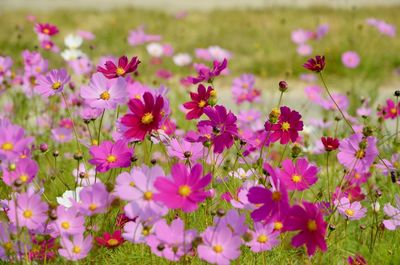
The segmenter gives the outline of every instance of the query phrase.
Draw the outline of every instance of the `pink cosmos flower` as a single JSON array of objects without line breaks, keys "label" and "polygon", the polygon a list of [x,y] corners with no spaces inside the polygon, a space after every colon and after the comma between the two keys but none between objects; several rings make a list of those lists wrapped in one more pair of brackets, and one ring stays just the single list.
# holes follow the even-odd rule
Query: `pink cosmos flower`
[{"label": "pink cosmos flower", "polygon": [[289,200],[285,184],[282,180],[278,177],[279,171],[272,168],[272,167],[269,163],[264,164],[264,169],[271,175],[270,182],[273,188],[267,189],[263,187],[254,187],[250,189],[247,195],[249,202],[255,204],[262,205],[255,210],[251,213],[252,219],[256,221],[262,221],[270,218],[274,214],[278,214],[282,212],[286,212],[289,208]]},{"label": "pink cosmos flower", "polygon": [[368,171],[375,159],[378,154],[378,151],[376,146],[377,138],[370,136],[366,138],[360,133],[356,133],[349,137],[340,141],[339,152],[337,155],[337,157],[340,163],[350,170],[354,170],[361,173],[362,172]]},{"label": "pink cosmos flower", "polygon": [[0,119],[0,160],[4,161],[7,160],[13,160],[21,156],[25,150],[26,150],[33,141],[33,137],[25,137],[25,130],[21,127],[13,124],[6,119]]},{"label": "pink cosmos flower", "polygon": [[40,47],[47,51],[52,51],[50,52],[58,53],[59,51],[59,47],[52,41],[48,39],[45,39],[40,41]]},{"label": "pink cosmos flower", "polygon": [[84,98],[90,107],[100,109],[115,109],[118,105],[126,103],[128,94],[126,88],[126,81],[122,78],[118,78],[110,80],[105,78],[102,74],[98,73],[93,74],[89,85],[81,88],[80,94],[82,98]]},{"label": "pink cosmos flower", "polygon": [[65,69],[59,69],[61,70],[54,69],[44,76],[40,76],[37,81],[36,91],[44,97],[49,97],[53,95],[58,94],[62,92],[65,85],[70,81],[70,77]]},{"label": "pink cosmos flower", "polygon": [[72,241],[67,237],[62,237],[60,241],[62,248],[58,250],[58,251],[60,255],[68,260],[75,261],[85,258],[88,254],[92,247],[92,236],[90,235],[85,238],[84,238],[83,234],[79,234],[72,237]]},{"label": "pink cosmos flower", "polygon": [[308,59],[306,63],[302,65],[304,66],[303,67],[311,71],[316,72],[320,72],[324,69],[325,65],[325,56],[320,56],[318,55],[314,58],[312,58]]},{"label": "pink cosmos flower", "polygon": [[299,55],[303,56],[307,56],[311,55],[313,51],[312,46],[311,46],[307,44],[302,44],[298,46],[296,50]]},{"label": "pink cosmos flower", "polygon": [[189,161],[192,163],[204,156],[204,148],[202,143],[192,143],[182,139],[179,140],[174,138],[175,139],[171,139],[170,144],[167,148],[168,154],[173,157],[175,157],[182,161]]},{"label": "pink cosmos flower", "polygon": [[226,69],[227,65],[227,59],[225,59],[221,62],[215,60],[213,64],[213,69],[207,68],[209,67],[201,67],[198,71],[198,76],[196,77],[188,77],[188,78],[192,83],[193,84],[197,84],[201,82],[212,82],[215,77],[219,76],[224,69]]},{"label": "pink cosmos flower", "polygon": [[254,226],[254,231],[251,231],[252,238],[253,239],[249,242],[245,244],[250,247],[251,251],[255,252],[256,253],[270,250],[274,247],[279,244],[279,232],[274,229],[274,225],[273,223],[269,223],[265,225],[261,223],[255,223]]},{"label": "pink cosmos flower", "polygon": [[115,65],[115,63],[111,61],[106,61],[105,66],[105,68],[104,68],[100,66],[97,67],[97,71],[103,74],[106,78],[111,79],[121,77],[123,77],[128,74],[136,71],[138,66],[140,62],[137,57],[133,57],[130,62],[126,56],[121,56],[118,61],[118,65]]},{"label": "pink cosmos flower", "polygon": [[282,107],[280,107],[280,114],[277,123],[272,124],[270,121],[266,121],[264,126],[266,131],[270,133],[270,141],[275,142],[279,140],[281,144],[287,144],[289,141],[294,142],[298,139],[298,132],[303,130],[303,123],[301,120],[302,116],[298,112],[291,109],[285,106]]},{"label": "pink cosmos flower", "polygon": [[346,197],[342,197],[339,201],[334,202],[338,205],[338,209],[339,213],[350,220],[358,220],[364,217],[366,213],[367,209],[362,207],[361,203],[357,201],[353,202],[349,202],[351,201]]},{"label": "pink cosmos flower", "polygon": [[87,186],[82,189],[79,194],[80,200],[79,202],[73,201],[73,205],[77,208],[79,212],[88,216],[91,216],[96,214],[103,213],[106,211],[113,199],[113,196],[109,194],[104,184],[99,181],[91,186]]},{"label": "pink cosmos flower", "polygon": [[131,163],[132,151],[128,147],[126,141],[122,140],[119,140],[114,143],[111,141],[104,141],[98,146],[90,146],[89,152],[92,158],[89,161],[90,164],[95,165],[98,172],[106,172],[113,168],[118,168],[129,167]]},{"label": "pink cosmos flower", "polygon": [[400,153],[396,153],[392,155],[391,160],[383,159],[383,160],[385,164],[384,164],[381,162],[374,167],[378,168],[381,171],[383,175],[389,175],[391,171],[393,171],[400,170]]},{"label": "pink cosmos flower", "polygon": [[384,220],[383,223],[386,229],[391,230],[396,230],[400,225],[400,198],[397,194],[395,195],[396,207],[392,206],[390,203],[385,204],[384,209],[385,214],[389,219]]},{"label": "pink cosmos flower", "polygon": [[19,159],[15,165],[15,169],[11,170],[8,166],[3,169],[3,176],[2,181],[9,186],[13,186],[13,185],[17,180],[22,184],[30,184],[38,172],[39,168],[36,162],[36,161],[29,159]]},{"label": "pink cosmos flower", "polygon": [[396,103],[391,99],[387,99],[386,104],[378,115],[383,117],[385,119],[396,119],[396,117],[400,115],[400,102],[399,102],[396,107]]},{"label": "pink cosmos flower", "polygon": [[69,208],[60,205],[60,206],[57,207],[57,218],[53,223],[54,227],[58,234],[62,236],[75,235],[83,234],[83,233],[86,229],[84,225],[85,221],[85,220],[84,216],[79,216],[76,208],[73,207]]},{"label": "pink cosmos flower", "polygon": [[124,132],[124,136],[128,139],[143,140],[146,134],[158,129],[165,113],[163,114],[162,110],[164,106],[164,100],[162,96],[154,96],[148,92],[143,93],[143,100],[135,98],[130,100],[128,103],[129,110],[132,112],[125,114],[121,119],[121,123],[127,128]]},{"label": "pink cosmos flower", "polygon": [[198,129],[205,127],[212,129],[212,133],[209,137],[209,139],[206,137],[202,137],[199,141],[210,141],[213,145],[213,149],[215,153],[222,153],[226,147],[227,150],[233,145],[234,139],[238,132],[236,122],[237,118],[230,110],[228,113],[224,106],[217,105],[213,108],[209,106],[204,109],[204,113],[207,115],[210,120],[203,120],[198,123]]},{"label": "pink cosmos flower", "polygon": [[128,221],[124,226],[124,231],[123,235],[122,235],[124,239],[133,243],[145,243],[147,239],[148,236],[150,236],[154,229],[152,226],[146,226],[144,223],[136,221]]},{"label": "pink cosmos flower", "polygon": [[154,185],[156,178],[164,175],[164,171],[160,166],[156,166],[149,168],[144,165],[141,167],[135,167],[129,172],[124,172],[117,176],[114,194],[120,198],[129,202],[124,208],[126,215],[130,218],[138,217],[142,220],[155,219],[166,214],[167,210],[162,203],[159,202],[154,199],[154,195],[156,192]]},{"label": "pink cosmos flower", "polygon": [[214,224],[217,224],[218,227],[229,227],[234,235],[243,236],[246,231],[248,230],[248,226],[246,224],[246,216],[243,214],[239,214],[238,210],[232,209],[231,209],[222,217],[215,216],[214,219]]},{"label": "pink cosmos flower", "polygon": [[280,171],[280,178],[283,182],[288,190],[296,190],[301,191],[307,189],[315,183],[318,179],[317,177],[318,169],[317,167],[309,163],[306,158],[300,158],[294,163],[289,159],[284,160],[282,163],[282,168]]},{"label": "pink cosmos flower", "polygon": [[128,38],[128,42],[131,46],[135,46],[147,43],[148,42],[157,42],[162,40],[162,37],[159,35],[150,35],[146,34],[144,30],[144,26],[139,26],[136,30],[130,31]]},{"label": "pink cosmos flower", "polygon": [[9,74],[12,66],[13,62],[11,58],[12,57],[4,57],[0,56],[0,77],[5,76],[3,75]]},{"label": "pink cosmos flower", "polygon": [[195,230],[185,230],[185,225],[183,221],[179,218],[172,221],[169,226],[164,218],[154,224],[154,234],[150,235],[147,239],[147,243],[150,247],[152,252],[156,255],[167,259],[173,261],[179,261],[182,256],[188,253],[192,246],[192,242],[197,234]]},{"label": "pink cosmos flower", "polygon": [[35,25],[35,29],[36,33],[49,36],[53,36],[56,35],[59,31],[57,27],[57,26],[47,23],[38,23]]},{"label": "pink cosmos flower", "polygon": [[16,201],[10,200],[9,203],[9,210],[7,214],[10,221],[13,225],[17,225],[20,227],[25,227],[33,230],[42,227],[47,219],[47,215],[48,205],[42,201],[39,194],[20,193],[17,197]]},{"label": "pink cosmos flower", "polygon": [[162,177],[158,177],[153,186],[160,192],[154,195],[154,199],[163,203],[170,209],[181,209],[185,212],[191,212],[196,210],[199,203],[203,202],[209,195],[209,193],[203,189],[211,182],[212,177],[210,173],[202,177],[201,177],[203,169],[200,164],[195,164],[189,171],[184,164],[178,163],[171,168],[172,178]]},{"label": "pink cosmos flower", "polygon": [[54,128],[56,129],[52,129],[51,131],[53,138],[56,142],[62,143],[69,142],[73,139],[73,133],[72,129],[68,128]]},{"label": "pink cosmos flower", "polygon": [[225,226],[222,226],[217,228],[209,227],[202,233],[203,243],[199,245],[197,249],[199,257],[204,260],[210,263],[222,265],[229,265],[232,261],[240,256],[240,246],[242,242],[240,237],[233,234],[229,228]]},{"label": "pink cosmos flower", "polygon": [[183,104],[183,105],[185,109],[190,110],[186,115],[186,119],[190,120],[192,119],[196,119],[200,117],[201,117],[204,112],[204,108],[211,104],[210,100],[214,95],[215,97],[215,92],[213,88],[210,86],[208,86],[207,91],[205,86],[201,84],[200,83],[197,89],[197,93],[193,92],[190,92],[190,96],[192,100]]},{"label": "pink cosmos flower", "polygon": [[288,217],[285,221],[283,228],[287,231],[294,231],[301,230],[297,235],[293,237],[291,242],[294,247],[299,247],[304,244],[306,245],[308,256],[313,256],[318,247],[324,252],[327,248],[325,237],[327,225],[323,218],[323,216],[321,212],[316,205],[305,201],[303,201],[301,205],[296,205],[291,208],[288,213]]},{"label": "pink cosmos flower", "polygon": [[79,36],[86,40],[91,40],[95,39],[95,35],[91,32],[90,31],[78,30],[77,33]]},{"label": "pink cosmos flower", "polygon": [[348,68],[356,68],[360,63],[360,57],[357,52],[353,51],[348,51],[344,53],[343,52],[341,59],[343,64]]}]

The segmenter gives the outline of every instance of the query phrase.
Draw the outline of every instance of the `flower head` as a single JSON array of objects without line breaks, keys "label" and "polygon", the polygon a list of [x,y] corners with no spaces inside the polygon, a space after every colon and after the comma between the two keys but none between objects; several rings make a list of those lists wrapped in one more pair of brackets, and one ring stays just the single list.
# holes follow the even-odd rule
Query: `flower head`
[{"label": "flower head", "polygon": [[61,70],[54,69],[44,76],[40,76],[37,81],[36,91],[44,97],[48,97],[58,93],[62,92],[65,85],[70,81],[70,77],[65,69],[59,69]]},{"label": "flower head", "polygon": [[111,141],[104,141],[98,146],[91,146],[89,152],[92,157],[89,161],[90,164],[95,165],[98,172],[105,172],[113,168],[118,168],[129,167],[131,163],[132,151],[128,147],[126,141],[122,140],[119,140],[114,143]]},{"label": "flower head", "polygon": [[62,237],[60,241],[61,243],[62,248],[58,250],[59,254],[68,260],[76,261],[85,258],[88,254],[92,247],[92,239],[91,235],[90,235],[85,238],[84,238],[83,234],[79,234],[72,237],[72,241],[67,237]]},{"label": "flower head", "polygon": [[227,65],[227,59],[223,59],[223,61],[222,62],[215,60],[213,64],[213,69],[211,69],[207,67],[200,67],[198,70],[198,76],[196,77],[188,77],[188,78],[193,84],[197,84],[201,82],[212,82],[215,77],[219,76],[224,69],[226,69]]},{"label": "flower head", "polygon": [[259,252],[271,250],[274,247],[279,244],[279,233],[278,231],[274,229],[274,225],[273,223],[269,223],[265,225],[261,223],[255,223],[254,227],[254,231],[251,231],[252,239],[251,241],[246,244],[246,245],[250,247],[251,251],[258,253]]},{"label": "flower head", "polygon": [[121,235],[121,230],[116,230],[111,234],[107,232],[105,233],[100,237],[96,237],[95,239],[98,244],[104,247],[109,248],[115,248],[119,246],[124,243],[125,240],[124,239]]},{"label": "flower head", "polygon": [[186,115],[186,119],[190,120],[199,118],[204,112],[204,108],[211,104],[210,103],[209,101],[211,97],[212,98],[215,93],[214,89],[210,86],[206,89],[205,85],[199,84],[197,93],[191,92],[190,91],[190,96],[192,100],[183,104],[184,108],[190,110]]},{"label": "flower head", "polygon": [[321,137],[321,140],[324,146],[325,150],[325,151],[329,152],[338,149],[339,145],[339,140],[337,138],[325,137]]},{"label": "flower head", "polygon": [[97,67],[97,71],[103,74],[106,78],[111,79],[120,77],[124,77],[126,74],[131,73],[136,71],[138,66],[140,62],[137,57],[133,57],[130,62],[126,56],[121,56],[118,61],[118,65],[115,65],[115,63],[111,61],[106,61],[106,62],[104,66],[106,67],[104,68],[100,66]]},{"label": "flower head", "polygon": [[80,202],[73,202],[80,212],[86,215],[90,216],[101,213],[104,213],[109,206],[113,198],[113,196],[109,194],[104,184],[99,181],[91,186],[87,186],[82,189],[80,193]]},{"label": "flower head", "polygon": [[320,56],[318,55],[314,58],[312,58],[308,59],[306,63],[302,65],[304,66],[303,67],[309,70],[316,72],[320,72],[324,69],[325,65],[325,56]]},{"label": "flower head", "polygon": [[318,179],[317,177],[318,169],[317,167],[309,163],[306,158],[300,158],[294,163],[289,159],[284,160],[282,163],[282,168],[280,171],[280,178],[285,184],[288,190],[297,190],[301,191],[307,189],[315,183]]},{"label": "flower head", "polygon": [[35,25],[35,29],[36,33],[44,35],[51,36],[56,35],[59,31],[57,27],[57,26],[47,23],[38,23]]},{"label": "flower head", "polygon": [[361,203],[357,201],[351,202],[350,201],[347,197],[343,197],[338,201],[335,202],[338,204],[338,210],[340,214],[341,214],[350,220],[358,220],[364,217],[367,210],[365,210],[367,209],[362,207]]}]

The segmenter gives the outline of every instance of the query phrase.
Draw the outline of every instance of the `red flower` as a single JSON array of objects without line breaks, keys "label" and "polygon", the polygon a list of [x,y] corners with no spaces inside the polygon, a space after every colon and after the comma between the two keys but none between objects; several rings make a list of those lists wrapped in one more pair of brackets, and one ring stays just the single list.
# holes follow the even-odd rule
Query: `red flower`
[{"label": "red flower", "polygon": [[190,110],[186,115],[186,119],[190,120],[199,118],[204,112],[204,108],[208,106],[210,97],[216,92],[214,90],[210,85],[206,91],[205,85],[199,84],[197,93],[191,92],[190,91],[190,96],[192,100],[183,104],[183,105],[186,109]]},{"label": "red flower", "polygon": [[270,131],[270,141],[275,142],[279,140],[281,144],[287,144],[289,141],[294,142],[296,141],[299,135],[298,132],[303,130],[303,123],[301,120],[301,116],[298,112],[291,109],[285,106],[280,108],[280,113],[279,118],[277,123],[272,123],[269,121],[266,122],[264,126],[266,131]]},{"label": "red flower", "polygon": [[121,122],[127,128],[123,135],[128,139],[143,140],[146,134],[154,130],[159,129],[161,120],[163,119],[162,109],[164,105],[164,100],[162,96],[155,97],[149,92],[145,92],[143,96],[144,103],[142,100],[136,98],[132,99],[128,102],[128,106],[131,112],[131,113],[126,114],[122,117]]},{"label": "red flower", "polygon": [[227,68],[227,60],[225,59],[221,62],[220,62],[216,60],[213,62],[213,69],[211,69],[207,67],[203,67],[199,69],[198,70],[198,76],[196,77],[188,77],[187,80],[191,82],[193,83],[191,84],[197,84],[204,81],[211,83],[215,77],[219,76],[223,70]]},{"label": "red flower", "polygon": [[59,31],[57,27],[57,26],[48,23],[42,24],[43,23],[39,23],[35,25],[35,30],[37,33],[46,35],[51,36],[56,35]]},{"label": "red flower", "polygon": [[326,57],[317,55],[315,58],[311,58],[307,60],[307,62],[302,66],[305,68],[312,71],[316,72],[320,72],[324,69],[325,65],[325,58]]},{"label": "red flower", "polygon": [[140,62],[137,57],[133,57],[129,63],[127,56],[123,56],[119,58],[118,62],[118,66],[117,66],[111,61],[106,61],[105,65],[105,68],[99,66],[97,67],[97,71],[102,73],[106,78],[110,79],[117,78],[121,76],[124,76],[129,73],[135,72]]},{"label": "red flower", "polygon": [[338,149],[339,145],[339,140],[337,138],[325,137],[321,137],[321,140],[324,146],[326,151],[329,152]]},{"label": "red flower", "polygon": [[104,233],[102,237],[96,237],[96,240],[99,245],[109,248],[113,248],[117,247],[122,244],[123,244],[125,240],[124,239],[121,235],[121,230],[116,230],[112,235],[106,232],[107,233]]}]

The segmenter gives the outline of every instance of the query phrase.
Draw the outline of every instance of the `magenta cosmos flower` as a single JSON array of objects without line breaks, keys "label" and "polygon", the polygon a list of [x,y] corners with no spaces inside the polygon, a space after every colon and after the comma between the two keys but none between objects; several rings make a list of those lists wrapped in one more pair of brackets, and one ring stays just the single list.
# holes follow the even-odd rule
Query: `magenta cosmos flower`
[{"label": "magenta cosmos flower", "polygon": [[327,251],[327,246],[325,241],[325,237],[327,225],[323,218],[323,215],[320,211],[317,206],[309,202],[303,201],[301,205],[296,205],[292,207],[288,213],[289,217],[285,221],[284,227],[286,231],[294,231],[301,230],[297,235],[293,237],[291,242],[294,247],[299,247],[304,244],[306,245],[308,255],[312,256],[319,247],[323,251]]},{"label": "magenta cosmos flower", "polygon": [[95,73],[92,77],[89,86],[82,86],[80,93],[81,97],[84,98],[90,107],[98,109],[116,109],[117,105],[126,103],[128,95],[126,88],[126,83],[125,79],[121,78],[114,79],[110,80],[106,79],[103,75],[99,73]]},{"label": "magenta cosmos flower", "polygon": [[36,33],[44,35],[51,36],[56,35],[59,31],[57,27],[57,26],[47,23],[38,23],[35,25],[35,29]]},{"label": "magenta cosmos flower", "polygon": [[109,206],[112,201],[113,196],[109,194],[104,184],[99,181],[91,186],[87,186],[82,189],[79,194],[80,200],[79,202],[74,201],[73,203],[75,207],[77,207],[78,211],[88,216],[90,216],[101,213],[104,213]]},{"label": "magenta cosmos flower", "polygon": [[33,142],[33,137],[25,137],[25,131],[22,127],[12,124],[6,119],[0,120],[0,160],[4,161],[7,160],[13,160],[17,158],[23,158],[25,149],[29,149],[29,145]]},{"label": "magenta cosmos flower", "polygon": [[104,141],[98,146],[91,146],[89,152],[92,157],[89,161],[90,164],[95,165],[98,172],[105,172],[113,168],[120,168],[129,167],[131,163],[132,151],[128,147],[126,141],[122,140],[118,140],[118,141],[114,143],[111,141]]},{"label": "magenta cosmos flower", "polygon": [[26,227],[29,229],[37,229],[42,227],[47,219],[47,215],[48,205],[42,201],[40,195],[36,194],[22,193],[17,196],[16,201],[9,201],[9,211],[7,212],[10,222],[21,227]]},{"label": "magenta cosmos flower", "polygon": [[277,176],[277,172],[267,163],[264,165],[264,169],[271,175],[270,182],[273,188],[269,189],[262,187],[251,187],[247,195],[249,202],[258,205],[262,205],[255,209],[251,214],[252,219],[256,221],[261,221],[265,220],[269,218],[275,214],[279,214],[285,212],[289,209],[289,201],[286,188],[284,182]]},{"label": "magenta cosmos flower", "polygon": [[289,159],[284,160],[282,163],[282,168],[280,171],[280,178],[285,184],[288,190],[296,190],[301,191],[307,189],[315,183],[319,179],[317,178],[318,168],[311,164],[304,158],[300,158],[294,163]]},{"label": "magenta cosmos flower", "polygon": [[105,65],[105,68],[99,66],[97,67],[97,71],[103,74],[106,78],[111,79],[120,77],[124,77],[126,74],[131,73],[136,71],[138,66],[140,62],[137,57],[133,57],[130,62],[126,56],[121,56],[118,61],[118,65],[115,65],[115,63],[111,61],[106,61]]},{"label": "magenta cosmos flower", "polygon": [[[149,236],[147,239],[147,243],[150,247],[152,252],[158,256],[165,258],[172,261],[179,261],[181,257],[189,252],[192,247],[192,242],[197,234],[195,230],[189,230],[185,231],[185,225],[183,221],[179,218],[172,221],[170,225],[168,225],[165,219],[162,219],[154,225],[154,234]],[[160,248],[161,245],[164,248]]]},{"label": "magenta cosmos flower", "polygon": [[278,238],[280,233],[274,229],[274,225],[273,223],[269,223],[265,225],[261,223],[255,223],[254,226],[254,231],[251,231],[252,239],[251,241],[246,244],[246,245],[250,247],[251,251],[258,253],[259,252],[271,250],[274,247],[280,243],[278,242],[280,242]]},{"label": "magenta cosmos flower", "polygon": [[306,63],[302,65],[304,66],[303,67],[311,71],[316,72],[320,72],[324,69],[325,65],[325,56],[320,56],[318,55],[314,58],[312,58],[308,59]]},{"label": "magenta cosmos flower", "polygon": [[281,144],[287,144],[289,141],[294,142],[298,139],[298,132],[303,130],[303,123],[301,120],[302,116],[298,112],[291,109],[285,106],[280,107],[280,114],[277,123],[272,123],[269,121],[266,122],[264,126],[266,131],[269,132],[270,141],[275,142],[279,140]]},{"label": "magenta cosmos flower", "polygon": [[347,67],[348,68],[356,68],[360,63],[360,57],[357,52],[353,51],[348,51],[344,53],[343,53],[341,58],[343,65]]},{"label": "magenta cosmos flower", "polygon": [[186,119],[190,120],[199,118],[204,112],[204,108],[211,104],[210,103],[209,101],[212,96],[215,96],[215,90],[210,86],[206,89],[204,85],[200,84],[197,89],[197,93],[191,92],[190,91],[190,96],[192,100],[183,104],[184,108],[190,110],[186,115]]},{"label": "magenta cosmos flower", "polygon": [[126,127],[126,131],[124,132],[124,136],[128,139],[143,140],[146,134],[154,130],[159,129],[164,113],[163,115],[162,109],[164,105],[164,99],[160,94],[156,97],[146,91],[143,95],[143,101],[136,98],[132,99],[128,102],[128,106],[131,113],[125,114],[121,119],[121,123]]},{"label": "magenta cosmos flower", "polygon": [[22,184],[27,184],[31,182],[34,178],[38,172],[39,168],[37,164],[34,160],[28,159],[21,159],[14,165],[16,166],[12,170],[8,167],[3,170],[3,182],[9,186],[13,186],[13,184],[17,181]]},{"label": "magenta cosmos flower", "polygon": [[225,265],[229,265],[232,259],[233,261],[240,256],[240,247],[243,240],[238,236],[233,234],[229,228],[225,226],[222,226],[217,228],[213,227],[208,227],[205,232],[202,233],[203,244],[199,245],[197,249],[199,257],[204,260],[210,263],[214,264]]},{"label": "magenta cosmos flower", "polygon": [[379,115],[383,117],[385,119],[396,119],[396,117],[400,115],[400,102],[399,102],[396,107],[396,103],[391,99],[386,100],[386,104],[383,108],[380,114],[379,112]]},{"label": "magenta cosmos flower", "polygon": [[369,170],[369,168],[372,164],[378,154],[378,151],[376,146],[377,138],[369,136],[365,138],[361,133],[356,133],[349,137],[340,141],[339,152],[337,155],[338,161],[348,169],[350,170],[354,170],[361,173]]},{"label": "magenta cosmos flower", "polygon": [[71,241],[68,237],[62,237],[60,241],[62,248],[58,250],[58,251],[60,255],[68,260],[76,261],[85,258],[88,254],[92,247],[92,236],[90,235],[85,238],[84,238],[83,234],[74,235]]},{"label": "magenta cosmos flower", "polygon": [[191,212],[196,210],[199,203],[203,202],[209,195],[209,193],[203,189],[211,182],[212,177],[210,173],[202,177],[203,167],[199,164],[194,165],[190,171],[183,163],[177,163],[171,169],[172,179],[165,177],[158,177],[153,186],[160,192],[154,195],[154,199],[163,203],[170,209],[181,209],[185,212]]},{"label": "magenta cosmos flower", "polygon": [[227,59],[225,59],[221,62],[215,60],[213,64],[213,69],[209,69],[208,67],[201,67],[198,71],[198,76],[196,77],[188,77],[188,80],[194,84],[197,84],[201,82],[212,82],[215,77],[219,76],[224,69],[226,69],[227,65]]},{"label": "magenta cosmos flower", "polygon": [[231,111],[227,112],[226,107],[218,105],[213,108],[209,106],[204,109],[204,113],[207,115],[210,120],[204,120],[199,122],[198,125],[199,131],[201,127],[207,127],[212,129],[212,134],[209,139],[202,139],[206,141],[209,140],[213,144],[215,153],[222,153],[226,147],[228,150],[233,144],[234,140],[234,136],[237,136],[238,132],[236,123],[237,119],[235,115]]},{"label": "magenta cosmos flower", "polygon": [[54,69],[44,76],[39,76],[39,77],[37,81],[37,85],[35,88],[38,93],[44,97],[48,97],[58,93],[62,92],[65,85],[70,81],[70,77],[65,69],[59,69],[61,70]]}]

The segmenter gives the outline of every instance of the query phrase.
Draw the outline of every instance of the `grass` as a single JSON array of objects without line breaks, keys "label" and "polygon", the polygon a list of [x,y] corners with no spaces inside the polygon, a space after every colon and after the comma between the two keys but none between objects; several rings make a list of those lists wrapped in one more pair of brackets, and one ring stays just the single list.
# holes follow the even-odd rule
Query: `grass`
[{"label": "grass", "polygon": [[[62,47],[62,37],[78,28],[93,31],[97,38],[93,41],[94,49],[84,48],[89,55],[95,58],[107,54],[119,55],[123,54],[138,55],[142,60],[140,81],[155,82],[149,73],[155,72],[147,62],[148,58],[143,47],[130,47],[127,42],[128,31],[144,23],[148,32],[163,35],[165,41],[172,44],[177,52],[190,52],[197,48],[216,44],[233,52],[235,58],[229,63],[234,77],[247,71],[257,75],[263,80],[261,84],[265,90],[275,83],[263,79],[295,79],[304,71],[301,66],[305,59],[296,54],[294,45],[290,40],[291,30],[302,27],[314,30],[319,23],[329,23],[331,28],[328,36],[319,42],[313,43],[315,53],[326,54],[328,63],[327,70],[329,79],[337,88],[355,92],[354,97],[369,92],[372,97],[378,93],[377,88],[397,81],[398,77],[393,75],[393,68],[400,66],[400,43],[399,38],[391,39],[366,26],[364,22],[367,17],[378,17],[400,27],[399,7],[349,10],[336,10],[317,8],[304,10],[292,9],[280,9],[235,11],[193,12],[184,20],[176,20],[170,14],[154,11],[129,9],[106,12],[75,10],[61,10],[49,12],[34,12],[40,21],[53,23],[61,27],[61,35],[55,39]],[[283,237],[281,246],[265,254],[254,254],[244,248],[241,257],[233,264],[263,264],[264,260],[269,264],[344,264],[347,256],[358,252],[365,256],[370,264],[400,264],[400,232],[377,232],[377,243],[374,248],[369,248],[372,218],[368,217],[360,221],[353,221],[346,230],[342,228],[347,224],[337,218],[334,223],[338,224],[335,231],[330,233],[328,252],[323,255],[319,253],[310,261],[304,254],[304,249],[289,249],[289,236]],[[7,12],[0,15],[0,54],[10,55],[21,66],[21,50],[34,49],[37,42],[30,23],[24,21],[28,11]],[[45,184],[46,195],[52,203],[66,189],[57,178],[62,177],[71,187],[74,182],[71,172],[77,162],[69,158],[59,161],[56,169],[51,152],[58,148],[62,156],[74,151],[74,142],[69,145],[52,146],[47,154],[34,153],[41,166],[42,178],[48,180]],[[148,247],[128,243],[114,250],[98,249],[78,264],[170,264],[150,254]],[[18,124],[25,124],[30,132],[35,132],[36,128],[26,121],[34,118],[33,103],[19,93],[11,91],[10,95],[17,109],[14,119]],[[208,200],[197,213],[189,214],[188,221],[191,228],[204,229],[206,223],[212,223],[211,209],[228,208],[226,203],[215,200]],[[380,175],[375,174],[367,187],[372,195],[372,184],[376,183],[382,190],[384,195],[379,199],[382,207],[385,202],[392,200],[392,195],[396,192],[395,187]],[[341,53],[349,49],[358,51],[362,58],[362,65],[356,70],[345,69],[340,62]],[[168,84],[175,87],[171,105],[175,107],[188,96],[177,88],[177,79]],[[214,177],[227,175],[235,158],[233,151],[225,164],[217,169]],[[114,227],[113,220],[118,212],[114,211],[105,218],[101,216],[96,219],[99,223],[106,222],[105,231]],[[306,197],[312,194],[324,194],[325,189],[324,172],[322,172],[318,183]],[[166,62],[165,66],[184,77],[192,71],[179,69],[170,62]],[[49,108],[56,119],[62,116],[57,107],[57,99],[52,99]],[[149,160],[142,155],[147,152],[145,145],[141,145],[135,151],[140,155],[138,165]],[[48,54],[52,67],[61,65],[62,60],[53,54]],[[45,131],[37,135],[37,143],[48,141],[50,132]],[[178,123],[183,128],[190,127],[179,112],[175,111]],[[230,190],[240,187],[240,181],[230,181],[227,185]],[[342,168],[337,166],[330,171],[334,176],[341,177]],[[231,77],[218,83],[222,88],[230,85]],[[38,114],[46,114],[47,106],[39,105]],[[190,264],[206,264],[195,258],[189,258]],[[226,191],[226,186],[214,183],[219,192]],[[111,124],[114,118],[109,114],[104,124]],[[1,185],[1,193],[3,197],[10,191]],[[66,260],[57,259],[53,264],[67,264]],[[320,157],[312,157],[321,165],[324,160]],[[360,230],[359,224],[367,224],[367,230]],[[162,165],[167,172],[170,166],[166,163]],[[104,180],[109,176],[104,174],[100,178]],[[109,174],[115,179],[116,171]],[[257,107],[266,108],[261,102]],[[84,125],[80,121],[79,126],[83,129]],[[103,139],[110,137],[104,133]],[[295,198],[300,198],[300,194],[296,194]]]}]

